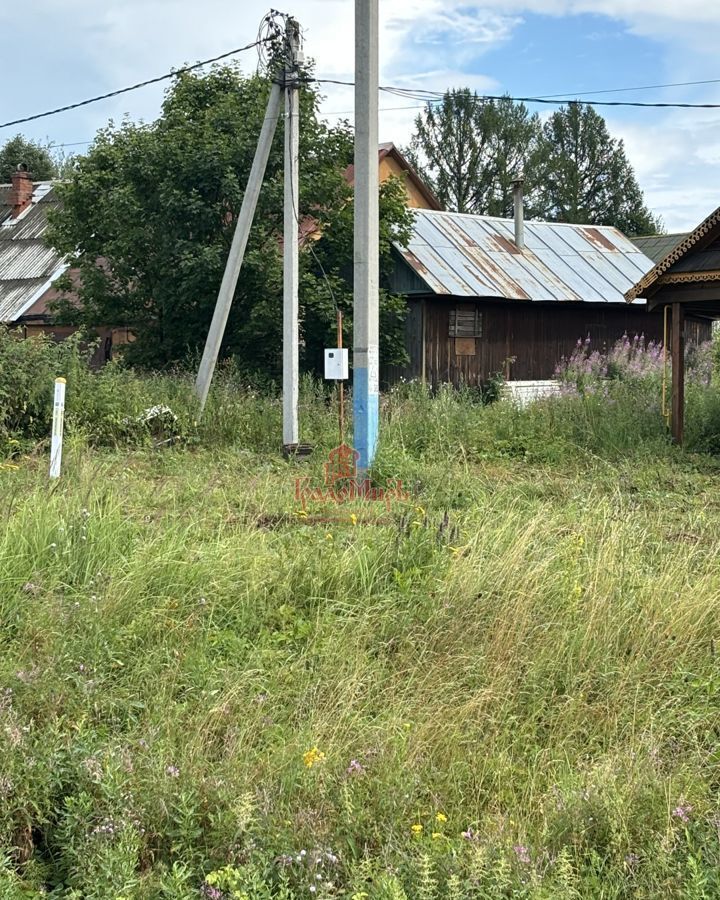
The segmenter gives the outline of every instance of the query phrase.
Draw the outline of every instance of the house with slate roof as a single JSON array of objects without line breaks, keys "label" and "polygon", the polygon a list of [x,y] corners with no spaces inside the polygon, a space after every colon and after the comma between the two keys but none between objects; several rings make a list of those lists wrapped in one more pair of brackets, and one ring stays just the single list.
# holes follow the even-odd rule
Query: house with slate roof
[{"label": "house with slate roof", "polygon": [[[13,174],[11,184],[0,185],[0,324],[18,330],[21,335],[27,337],[40,333],[49,334],[54,340],[61,340],[69,336],[75,328],[53,324],[49,306],[59,295],[54,286],[58,278],[67,272],[68,266],[63,257],[46,243],[49,211],[59,203],[53,182],[33,182],[30,172],[19,170]],[[100,342],[93,361],[99,365],[111,357],[113,344],[126,343],[129,338],[125,330],[100,327],[95,330]]]}]

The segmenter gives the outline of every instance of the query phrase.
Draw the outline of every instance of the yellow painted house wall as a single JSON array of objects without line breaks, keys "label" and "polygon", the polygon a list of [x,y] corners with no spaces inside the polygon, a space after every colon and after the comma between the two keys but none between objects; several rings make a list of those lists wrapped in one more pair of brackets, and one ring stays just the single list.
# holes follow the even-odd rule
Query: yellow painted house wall
[{"label": "yellow painted house wall", "polygon": [[408,204],[409,208],[428,209],[434,208],[429,205],[426,199],[408,175],[407,170],[403,167],[391,156],[387,156],[380,160],[379,167],[379,179],[381,183],[394,176],[400,178],[404,183],[408,199]]}]

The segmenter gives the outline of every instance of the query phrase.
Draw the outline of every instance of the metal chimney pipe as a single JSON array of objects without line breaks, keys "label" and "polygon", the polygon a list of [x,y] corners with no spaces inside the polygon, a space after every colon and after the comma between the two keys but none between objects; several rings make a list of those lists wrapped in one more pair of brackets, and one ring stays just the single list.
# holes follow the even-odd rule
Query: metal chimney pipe
[{"label": "metal chimney pipe", "polygon": [[524,175],[520,172],[513,180],[514,212],[514,223],[515,243],[518,249],[522,250],[524,247],[524,210],[523,193]]}]

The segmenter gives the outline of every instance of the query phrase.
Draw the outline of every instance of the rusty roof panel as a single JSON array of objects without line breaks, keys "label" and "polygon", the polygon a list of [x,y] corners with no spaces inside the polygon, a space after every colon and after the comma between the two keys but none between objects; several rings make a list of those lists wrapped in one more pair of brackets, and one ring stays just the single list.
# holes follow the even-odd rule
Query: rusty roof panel
[{"label": "rusty roof panel", "polygon": [[652,261],[615,228],[526,220],[524,228],[525,246],[520,252],[514,242],[514,223],[506,219],[417,209],[412,234],[405,258],[432,292],[442,294],[540,301],[576,301],[625,302],[624,293],[641,277],[652,268]]}]

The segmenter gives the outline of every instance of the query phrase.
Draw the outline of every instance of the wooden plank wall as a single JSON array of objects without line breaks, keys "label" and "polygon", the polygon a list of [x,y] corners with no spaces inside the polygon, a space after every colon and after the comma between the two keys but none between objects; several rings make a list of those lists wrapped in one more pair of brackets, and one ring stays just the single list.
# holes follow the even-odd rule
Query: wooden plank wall
[{"label": "wooden plank wall", "polygon": [[381,379],[385,386],[396,383],[403,379],[408,381],[422,379],[422,305],[424,301],[410,299],[408,303],[408,311],[405,322],[405,344],[409,359],[406,365],[382,367]]},{"label": "wooden plank wall", "polygon": [[[518,380],[551,378],[560,359],[571,354],[578,340],[590,336],[592,347],[599,349],[607,348],[624,335],[644,334],[646,339],[661,342],[663,337],[663,320],[661,311],[650,313],[642,306],[595,304],[560,304],[479,302],[482,313],[482,336],[475,339],[475,355],[456,353],[456,347],[468,350],[467,339],[456,345],[456,339],[449,337],[449,310],[456,305],[468,306],[468,299],[444,297],[411,302],[407,325],[408,348],[411,352],[411,363],[405,367],[387,367],[384,374],[387,382],[420,377],[422,364],[420,349],[422,329],[421,303],[425,304],[426,375],[429,383],[479,384],[497,371]],[[710,338],[710,323],[687,320],[687,339],[699,342]],[[512,357],[516,360],[508,367],[505,361]]]}]

